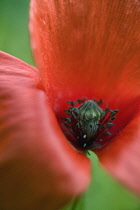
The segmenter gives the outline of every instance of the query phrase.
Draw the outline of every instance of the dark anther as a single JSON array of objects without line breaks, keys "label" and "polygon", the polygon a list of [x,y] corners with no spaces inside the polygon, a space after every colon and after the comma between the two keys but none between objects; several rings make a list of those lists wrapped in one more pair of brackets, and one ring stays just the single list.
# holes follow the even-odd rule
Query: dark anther
[{"label": "dark anther", "polygon": [[94,99],[93,100],[89,100],[86,98],[82,98],[84,99],[79,99],[75,101],[66,101],[72,106],[67,110],[65,110],[65,113],[69,116],[67,117],[62,117],[63,120],[65,120],[64,124],[73,136],[75,140],[70,140],[73,145],[84,150],[101,148],[102,146],[106,144],[106,138],[110,138],[109,137],[107,137],[112,135],[109,131],[112,127],[115,124],[111,122],[117,117],[115,115],[117,114],[118,110],[113,110],[109,109],[107,104],[105,109],[101,108],[103,101],[102,99],[98,100]]}]

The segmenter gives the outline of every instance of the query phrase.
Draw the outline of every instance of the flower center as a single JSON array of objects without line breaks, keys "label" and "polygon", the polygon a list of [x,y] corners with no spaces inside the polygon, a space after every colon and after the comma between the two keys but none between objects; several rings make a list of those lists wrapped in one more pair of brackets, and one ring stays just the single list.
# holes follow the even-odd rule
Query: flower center
[{"label": "flower center", "polygon": [[96,101],[98,100],[77,99],[79,100],[73,101],[66,101],[71,105],[68,110],[65,110],[68,116],[67,118],[61,118],[65,120],[64,124],[67,128],[74,138],[71,142],[73,145],[85,151],[86,150],[98,149],[104,146],[107,142],[106,137],[112,135],[109,131],[114,124],[114,123],[111,122],[116,118],[115,116],[118,111],[119,110],[112,110],[107,107],[104,109],[99,106],[102,104],[102,100]]}]

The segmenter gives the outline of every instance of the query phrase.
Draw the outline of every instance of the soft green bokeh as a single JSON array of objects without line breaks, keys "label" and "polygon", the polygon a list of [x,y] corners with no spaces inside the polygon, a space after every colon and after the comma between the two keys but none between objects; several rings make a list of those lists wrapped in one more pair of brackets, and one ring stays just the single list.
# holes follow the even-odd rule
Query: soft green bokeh
[{"label": "soft green bokeh", "polygon": [[[92,161],[92,172],[93,176],[91,184],[89,188],[85,194],[84,192],[84,194],[77,204],[78,205],[74,205],[74,202],[71,202],[71,207],[70,205],[63,210],[115,210],[140,210],[140,200],[136,197],[130,192],[129,192],[120,184],[115,180],[105,171],[103,169],[100,165],[100,164],[95,154],[91,153],[90,158]],[[74,209],[73,206],[77,206]]]},{"label": "soft green bokeh", "polygon": [[[93,171],[93,179],[91,184],[89,188],[85,194],[79,199],[74,209],[80,210],[140,210],[140,202],[137,197],[129,192],[115,180],[110,176],[99,166],[99,162],[94,154],[89,157],[92,159]],[[30,64],[33,64],[29,43],[28,27],[28,16],[29,0],[0,0],[0,49],[17,57],[20,58]],[[68,210],[72,209],[74,210],[73,201],[69,206],[64,209]],[[55,197],[54,200],[55,203]]]},{"label": "soft green bokeh", "polygon": [[33,64],[33,62],[31,56],[30,46],[29,42],[28,25],[28,16],[29,4],[29,0],[0,0],[0,50],[2,50],[6,52],[19,58],[20,58],[28,63]]}]

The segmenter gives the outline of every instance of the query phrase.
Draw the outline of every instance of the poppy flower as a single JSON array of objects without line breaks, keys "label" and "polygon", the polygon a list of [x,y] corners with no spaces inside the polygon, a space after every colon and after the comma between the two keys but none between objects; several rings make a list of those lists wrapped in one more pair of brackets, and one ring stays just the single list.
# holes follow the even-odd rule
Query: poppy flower
[{"label": "poppy flower", "polygon": [[84,154],[77,151],[69,142],[65,134],[59,125],[63,122],[59,119],[64,115],[64,111],[67,107],[66,101],[74,101],[82,97],[102,99],[107,103],[112,110],[119,110],[117,117],[114,121],[114,125],[111,129],[112,135],[107,145],[99,149],[93,149],[98,156],[102,164],[117,178],[124,184],[140,195],[140,175],[139,162],[140,152],[139,148],[140,134],[139,124],[140,118],[139,112],[140,90],[139,86],[140,82],[139,60],[140,42],[139,30],[140,18],[140,6],[138,1],[125,1],[125,2],[114,0],[93,1],[77,0],[66,1],[62,0],[53,1],[39,0],[31,0],[30,13],[30,22],[29,26],[31,37],[31,44],[36,63],[39,71],[25,63],[3,52],[0,53],[0,121],[1,151],[0,162],[1,166],[0,179],[0,204],[1,209],[43,209],[47,206],[48,209],[57,209],[64,205],[71,199],[83,192],[88,185],[90,180],[90,161]]}]

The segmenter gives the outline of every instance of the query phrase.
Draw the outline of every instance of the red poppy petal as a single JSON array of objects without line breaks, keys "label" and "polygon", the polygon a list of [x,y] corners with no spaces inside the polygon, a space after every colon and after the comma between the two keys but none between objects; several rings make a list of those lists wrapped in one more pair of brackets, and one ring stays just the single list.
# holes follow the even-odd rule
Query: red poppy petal
[{"label": "red poppy petal", "polygon": [[92,0],[70,0],[72,1],[59,0],[55,1],[51,0],[31,0],[30,21],[30,25],[31,41],[33,50],[37,64],[41,72],[45,87],[49,90],[49,94],[56,110],[56,105],[59,110],[62,110],[62,105],[67,100],[77,99],[84,96],[84,97],[104,99],[110,105],[114,100],[114,104],[118,102],[118,106],[127,101],[132,100],[140,94],[139,87],[140,76],[139,71],[140,65],[139,61],[140,43],[140,4],[137,0],[133,1],[103,0],[104,1]]},{"label": "red poppy petal", "polygon": [[15,58],[0,51],[0,209],[23,210],[48,209],[57,209],[67,203],[71,199],[82,192],[88,186],[90,175],[90,161],[83,155],[78,153],[73,149],[64,136],[57,122],[54,114],[49,104],[48,104],[46,95],[44,91],[40,89],[40,78],[38,72],[34,68]]},{"label": "red poppy petal", "polygon": [[[138,172],[131,173],[131,179],[129,174],[123,172],[128,167],[130,161],[130,168],[139,162],[139,154],[135,160],[132,156],[131,146],[128,151],[128,146],[132,144],[132,151],[135,147],[135,143],[138,135],[129,135],[132,129],[131,125],[138,110],[138,106],[140,93],[140,75],[139,71],[140,65],[139,59],[140,45],[140,5],[138,1],[129,1],[105,0],[101,1],[95,0],[73,0],[69,1],[61,0],[54,1],[38,0],[31,0],[30,21],[30,25],[31,41],[34,55],[38,66],[41,72],[43,81],[56,113],[60,116],[65,108],[65,101],[70,100],[77,99],[83,96],[91,98],[102,98],[109,104],[109,108],[114,109],[119,109],[119,113],[113,128],[113,135],[120,134],[113,139],[111,144],[102,151],[102,160],[106,166],[115,175],[127,184],[138,191],[133,185],[139,184],[138,177]],[[133,131],[136,134],[138,125],[136,119]],[[122,164],[120,167],[125,168],[117,172],[122,157]],[[131,162],[128,157],[130,152]],[[126,141],[130,143],[124,146]],[[126,155],[122,156],[122,150]],[[123,164],[128,160],[127,165]],[[130,131],[127,129],[131,127]],[[124,180],[126,175],[126,181]],[[138,153],[138,148],[136,148]]]},{"label": "red poppy petal", "polygon": [[97,150],[97,156],[98,154],[100,160],[105,167],[116,177],[124,184],[128,186],[132,189],[139,194],[140,194],[140,112],[126,127],[120,134],[116,136],[116,137],[106,148],[99,152]]}]

